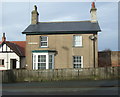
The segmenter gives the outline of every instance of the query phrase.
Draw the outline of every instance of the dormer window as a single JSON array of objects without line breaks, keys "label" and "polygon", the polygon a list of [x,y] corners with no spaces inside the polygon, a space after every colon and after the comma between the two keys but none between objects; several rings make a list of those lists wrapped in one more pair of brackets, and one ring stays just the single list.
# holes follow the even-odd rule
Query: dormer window
[{"label": "dormer window", "polygon": [[48,47],[48,37],[46,36],[40,36],[40,47]]}]

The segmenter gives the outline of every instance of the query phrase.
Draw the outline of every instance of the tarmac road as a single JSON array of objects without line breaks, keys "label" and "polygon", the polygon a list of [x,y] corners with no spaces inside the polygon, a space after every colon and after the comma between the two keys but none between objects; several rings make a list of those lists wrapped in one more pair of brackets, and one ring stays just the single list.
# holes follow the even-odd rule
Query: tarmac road
[{"label": "tarmac road", "polygon": [[77,80],[75,81],[62,81],[46,82],[32,82],[16,83],[2,84],[2,95],[118,95],[118,89],[119,85],[118,84],[118,80],[95,80],[97,81],[93,80]]}]

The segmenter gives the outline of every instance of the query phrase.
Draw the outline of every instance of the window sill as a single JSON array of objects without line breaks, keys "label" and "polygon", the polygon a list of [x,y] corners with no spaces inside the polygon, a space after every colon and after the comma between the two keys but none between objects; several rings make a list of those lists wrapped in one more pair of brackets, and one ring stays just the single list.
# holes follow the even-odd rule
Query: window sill
[{"label": "window sill", "polygon": [[83,48],[83,46],[73,46],[71,47],[78,48]]},{"label": "window sill", "polygon": [[49,48],[47,47],[39,47],[42,48]]}]

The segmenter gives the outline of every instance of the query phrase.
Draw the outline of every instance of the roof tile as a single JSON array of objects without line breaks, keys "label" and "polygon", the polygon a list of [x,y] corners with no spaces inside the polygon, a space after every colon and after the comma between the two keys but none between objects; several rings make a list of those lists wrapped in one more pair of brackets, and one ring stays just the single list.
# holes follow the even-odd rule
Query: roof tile
[{"label": "roof tile", "polygon": [[0,44],[4,43],[8,44],[6,45],[8,46],[19,56],[25,56],[25,53],[26,41],[6,41],[4,42],[0,42]]}]

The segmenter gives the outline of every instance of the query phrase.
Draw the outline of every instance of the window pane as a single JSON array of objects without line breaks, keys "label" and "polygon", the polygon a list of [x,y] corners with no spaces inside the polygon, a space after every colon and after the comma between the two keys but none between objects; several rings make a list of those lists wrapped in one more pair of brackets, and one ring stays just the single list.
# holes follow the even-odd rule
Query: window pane
[{"label": "window pane", "polygon": [[38,57],[38,62],[40,62],[40,58],[41,59],[39,54]]},{"label": "window pane", "polygon": [[47,36],[41,36],[41,41],[47,41]]},{"label": "window pane", "polygon": [[53,63],[52,55],[49,55],[49,69],[52,69]]},{"label": "window pane", "polygon": [[36,69],[36,55],[33,55],[33,69]]},{"label": "window pane", "polygon": [[34,69],[36,69],[36,63],[34,63]]},{"label": "window pane", "polygon": [[46,55],[38,55],[38,69],[46,69]]},{"label": "window pane", "polygon": [[52,62],[52,55],[49,55],[49,62]]},{"label": "window pane", "polygon": [[49,63],[49,69],[52,69],[52,63]]},{"label": "window pane", "polygon": [[2,60],[2,65],[4,65],[4,60]]},{"label": "window pane", "polygon": [[46,62],[46,55],[41,55],[41,62]]},{"label": "window pane", "polygon": [[0,59],[0,65],[2,65],[2,59]]},{"label": "window pane", "polygon": [[41,46],[47,46],[47,42],[41,42]]},{"label": "window pane", "polygon": [[36,55],[34,55],[34,62],[36,62]]},{"label": "window pane", "polygon": [[80,36],[75,36],[75,41],[80,41]]}]

